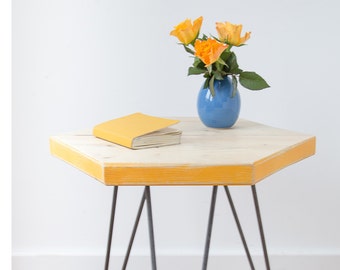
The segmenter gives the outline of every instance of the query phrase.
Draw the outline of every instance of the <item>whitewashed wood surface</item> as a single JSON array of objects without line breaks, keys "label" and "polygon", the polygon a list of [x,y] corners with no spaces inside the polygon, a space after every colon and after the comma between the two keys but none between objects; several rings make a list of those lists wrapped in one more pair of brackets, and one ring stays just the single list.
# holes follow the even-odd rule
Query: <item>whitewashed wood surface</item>
[{"label": "whitewashed wood surface", "polygon": [[307,135],[292,131],[280,129],[241,119],[230,129],[214,129],[205,127],[198,118],[178,118],[181,122],[173,126],[183,131],[181,144],[169,146],[139,150],[132,150],[94,137],[91,130],[83,132],[75,132],[51,137],[50,141],[52,154],[78,168],[107,185],[245,185],[254,184],[271,174],[285,167],[310,156],[315,153],[315,136]]}]

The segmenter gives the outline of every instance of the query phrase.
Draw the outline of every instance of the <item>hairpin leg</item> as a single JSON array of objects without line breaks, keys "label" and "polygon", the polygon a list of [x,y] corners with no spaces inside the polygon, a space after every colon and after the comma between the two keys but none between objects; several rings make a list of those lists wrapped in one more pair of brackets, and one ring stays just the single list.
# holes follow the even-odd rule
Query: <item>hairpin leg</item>
[{"label": "hairpin leg", "polygon": [[226,194],[228,198],[229,204],[231,208],[236,224],[242,241],[251,269],[254,270],[256,270],[255,269],[250,253],[245,239],[241,225],[235,208],[230,192],[228,186],[223,187],[225,188]]},{"label": "hairpin leg", "polygon": [[111,214],[109,230],[109,233],[107,245],[107,249],[105,263],[105,268],[103,269],[108,270],[109,268],[109,264],[111,248],[112,236],[114,222],[116,205],[117,199],[118,190],[118,186],[114,186],[113,196],[112,201]]},{"label": "hairpin leg", "polygon": [[126,254],[122,268],[122,270],[125,270],[128,262],[131,250],[134,240],[138,226],[139,222],[142,212],[145,201],[146,195],[145,196],[146,192],[144,188],[144,192],[142,197],[137,215],[132,233]]},{"label": "hairpin leg", "polygon": [[[128,250],[127,250],[122,269],[125,270],[127,265],[132,247],[140,219],[145,202],[146,200],[147,204],[148,217],[149,231],[150,244],[151,252],[151,256],[152,270],[157,270],[156,261],[155,243],[154,238],[153,222],[152,215],[152,209],[151,200],[150,187],[146,186],[141,200],[137,215],[131,236],[129,243]],[[111,215],[108,242],[107,247],[107,251],[105,265],[105,270],[109,269],[110,252],[111,248],[112,236],[113,228],[115,213],[117,197],[118,188],[119,187],[115,186],[112,204]]]},{"label": "hairpin leg", "polygon": [[270,267],[268,255],[266,245],[264,233],[262,222],[261,218],[259,205],[255,185],[252,185],[252,190],[254,202],[258,223],[258,225],[260,233],[262,245],[265,260],[266,268],[268,270],[270,270]]},{"label": "hairpin leg", "polygon": [[148,215],[149,233],[150,242],[151,254],[152,270],[157,270],[156,261],[155,245],[154,236],[153,221],[152,214],[151,199],[150,188],[151,187],[147,186],[145,188],[145,196],[147,205]]},{"label": "hairpin leg", "polygon": [[217,186],[213,186],[211,201],[210,211],[209,216],[207,233],[206,238],[205,248],[203,260],[202,270],[206,270],[207,268],[209,253],[211,236],[213,223],[214,214],[216,202],[217,192]]}]

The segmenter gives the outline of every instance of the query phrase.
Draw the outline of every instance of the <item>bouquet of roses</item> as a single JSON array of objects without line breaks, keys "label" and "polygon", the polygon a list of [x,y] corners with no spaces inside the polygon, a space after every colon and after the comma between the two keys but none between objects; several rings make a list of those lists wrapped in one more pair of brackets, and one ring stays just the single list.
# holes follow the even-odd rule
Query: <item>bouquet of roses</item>
[{"label": "bouquet of roses", "polygon": [[235,53],[230,50],[234,47],[242,47],[250,37],[251,32],[247,32],[241,38],[242,25],[235,25],[228,22],[216,22],[216,29],[219,37],[203,35],[199,38],[203,17],[201,16],[192,22],[189,18],[175,26],[170,35],[177,37],[180,42],[184,47],[185,51],[194,56],[194,60],[192,65],[188,71],[188,75],[197,75],[202,74],[205,79],[204,88],[208,87],[213,97],[215,95],[214,84],[214,80],[222,80],[227,76],[231,76],[233,88],[233,94],[235,94],[239,82],[244,87],[250,90],[261,90],[270,86],[261,76],[254,72],[250,71],[243,71],[239,67]]}]

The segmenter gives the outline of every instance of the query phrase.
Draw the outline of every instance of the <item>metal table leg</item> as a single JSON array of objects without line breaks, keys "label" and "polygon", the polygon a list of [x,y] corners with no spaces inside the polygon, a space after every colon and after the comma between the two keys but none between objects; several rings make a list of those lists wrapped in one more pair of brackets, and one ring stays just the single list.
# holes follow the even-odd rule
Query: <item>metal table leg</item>
[{"label": "metal table leg", "polygon": [[268,255],[266,245],[263,227],[261,217],[259,205],[255,185],[250,186],[252,187],[253,198],[256,211],[257,218],[258,222],[258,225],[260,233],[262,246],[265,260],[266,268],[268,270],[270,270],[270,267]]},{"label": "metal table leg", "polygon": [[207,233],[206,238],[205,248],[203,260],[202,270],[206,270],[207,268],[209,253],[211,236],[213,223],[214,214],[216,202],[217,192],[217,186],[214,186],[212,191],[211,202],[210,211],[209,216]]},{"label": "metal table leg", "polygon": [[[151,187],[146,186],[142,197],[132,233],[122,269],[125,270],[127,265],[134,239],[145,202],[147,203],[147,208],[149,232],[151,255],[151,260],[152,270],[157,270],[154,234],[150,188]],[[213,186],[211,200],[208,224],[202,269],[203,270],[207,269],[209,254],[213,222],[216,203],[217,193],[218,186]],[[116,207],[118,191],[118,186],[115,186],[113,193],[110,222],[105,264],[104,270],[109,270],[109,264],[111,247]],[[251,186],[256,213],[263,251],[267,270],[270,270],[269,260],[266,245],[260,211],[255,185]],[[251,269],[255,270],[253,262],[246,242],[230,192],[228,187],[225,185],[225,191],[240,235]]]},{"label": "metal table leg", "polygon": [[[152,212],[152,207],[151,200],[150,187],[146,186],[144,190],[133,229],[124,261],[123,263],[122,270],[126,269],[132,247],[140,219],[145,202],[146,200],[147,206],[148,222],[151,253],[151,260],[152,270],[157,270],[156,261],[156,257],[154,235],[153,223]],[[116,205],[118,189],[115,185],[114,189],[112,205],[108,240],[106,256],[105,265],[105,270],[109,270],[109,265],[111,246],[113,230],[114,221]]]},{"label": "metal table leg", "polygon": [[255,270],[255,268],[249,251],[245,238],[237,213],[229,190],[228,186],[226,186],[224,187],[226,192],[231,209],[237,226],[242,242],[247,256],[250,267],[253,270]]},{"label": "metal table leg", "polygon": [[[203,261],[202,270],[206,270],[207,268],[209,253],[211,238],[214,214],[216,202],[217,192],[217,186],[213,186],[209,216],[205,247]],[[228,186],[224,186],[225,190],[235,221],[243,244],[248,260],[251,270],[255,270],[255,267],[242,229],[231,195]],[[261,219],[260,211],[255,185],[252,185],[253,196],[258,224],[260,232],[262,246],[267,270],[270,270],[269,260],[266,246],[263,227]]]},{"label": "metal table leg", "polygon": [[111,248],[112,237],[113,229],[115,214],[116,205],[118,192],[118,186],[115,186],[114,188],[113,195],[111,211],[111,215],[110,222],[108,239],[107,246],[107,250],[106,254],[105,265],[104,269],[107,270],[109,269],[109,264]]},{"label": "metal table leg", "polygon": [[135,236],[138,226],[139,222],[142,212],[145,200],[145,189],[142,197],[137,215],[133,229],[128,247],[124,261],[122,268],[122,270],[125,270],[127,265],[132,247]]},{"label": "metal table leg", "polygon": [[154,237],[153,221],[152,214],[151,199],[150,188],[148,185],[145,189],[145,194],[147,205],[148,215],[149,233],[150,242],[151,254],[152,269],[155,270],[157,269],[156,262],[155,244]]}]

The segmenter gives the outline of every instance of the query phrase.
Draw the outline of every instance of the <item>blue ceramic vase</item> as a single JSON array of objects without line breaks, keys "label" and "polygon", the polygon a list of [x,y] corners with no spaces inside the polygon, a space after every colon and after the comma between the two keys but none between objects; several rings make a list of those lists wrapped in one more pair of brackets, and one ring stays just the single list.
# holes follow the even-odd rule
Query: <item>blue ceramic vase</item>
[{"label": "blue ceramic vase", "polygon": [[208,87],[204,89],[204,83],[201,88],[198,95],[197,106],[198,114],[200,119],[206,127],[217,128],[229,128],[233,126],[237,120],[239,116],[241,103],[238,89],[233,97],[233,91],[232,80],[227,76],[222,80],[215,80],[214,83],[215,94],[216,95],[212,96]]}]

